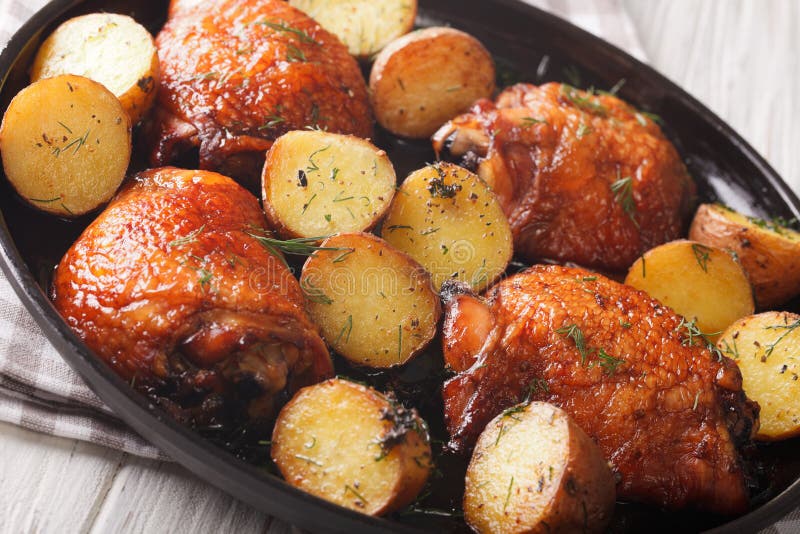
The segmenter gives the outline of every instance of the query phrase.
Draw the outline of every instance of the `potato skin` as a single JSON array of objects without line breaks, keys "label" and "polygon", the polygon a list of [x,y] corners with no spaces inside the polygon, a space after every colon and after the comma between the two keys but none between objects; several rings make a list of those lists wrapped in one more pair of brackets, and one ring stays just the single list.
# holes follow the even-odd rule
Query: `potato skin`
[{"label": "potato skin", "polygon": [[340,505],[370,515],[382,515],[402,508],[414,500],[427,481],[432,466],[430,445],[426,425],[413,410],[406,409],[372,388],[343,379],[336,378],[302,389],[282,410],[273,430],[271,456],[287,482],[303,490]]},{"label": "potato skin", "polygon": [[770,311],[742,318],[730,326],[723,334],[716,345],[720,351],[737,362],[742,375],[743,387],[748,396],[760,405],[760,424],[754,437],[758,441],[777,441],[800,435],[800,364],[797,357],[800,352],[800,315],[788,312]]},{"label": "potato skin", "polygon": [[736,253],[752,284],[758,309],[770,309],[785,303],[800,292],[800,234],[789,229],[781,229],[781,233],[761,227],[742,215],[721,205],[711,204],[703,204],[698,208],[689,232],[689,239],[708,245],[730,250]]},{"label": "potato skin", "polygon": [[465,520],[477,533],[531,533],[604,532],[613,514],[616,494],[613,475],[597,444],[561,409],[545,402],[535,402],[519,405],[504,412],[491,421],[479,438],[467,471],[464,504]]},{"label": "potato skin", "polygon": [[477,99],[490,97],[494,90],[495,70],[492,57],[479,41],[468,34],[452,28],[432,27],[410,33],[390,43],[378,55],[371,70],[369,84],[374,111],[379,124],[396,135],[420,139],[429,137],[446,121],[467,110]]}]

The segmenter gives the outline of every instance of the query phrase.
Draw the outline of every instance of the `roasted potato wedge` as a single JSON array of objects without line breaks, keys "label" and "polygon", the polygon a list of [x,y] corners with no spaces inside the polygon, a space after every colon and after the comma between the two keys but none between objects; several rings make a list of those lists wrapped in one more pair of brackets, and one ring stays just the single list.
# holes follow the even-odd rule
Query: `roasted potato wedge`
[{"label": "roasted potato wedge", "polygon": [[463,505],[466,521],[477,533],[604,532],[613,514],[615,502],[615,484],[613,475],[599,447],[561,409],[547,403],[536,402],[510,408],[490,422],[479,438],[467,470]]},{"label": "roasted potato wedge", "polygon": [[728,253],[718,248],[687,240],[680,240],[664,244],[649,250],[632,265],[625,279],[625,283],[644,291],[690,321],[713,343],[726,328],[739,318],[752,314],[754,310],[754,300],[751,286],[741,265]]},{"label": "roasted potato wedge", "polygon": [[708,245],[730,250],[736,253],[752,284],[757,306],[762,309],[768,309],[781,305],[800,293],[800,233],[780,224],[780,221],[767,221],[752,217],[747,217],[719,204],[703,204],[698,208],[689,232],[689,239]]},{"label": "roasted potato wedge", "polygon": [[413,28],[417,10],[417,0],[329,0],[325,1],[313,0],[289,0],[289,4],[305,12],[326,29],[338,37],[348,48],[350,54],[361,59],[367,59],[381,50],[392,40],[405,34]]},{"label": "roasted potato wedge", "polygon": [[800,348],[800,314],[770,311],[738,320],[727,329],[716,345],[723,353],[736,361],[742,374],[744,390],[748,397],[758,402],[760,406],[760,426],[755,439],[768,441],[779,440],[800,435]]},{"label": "roasted potato wedge", "polygon": [[125,176],[131,155],[131,128],[130,119],[117,98],[101,84],[81,76],[63,75],[34,82],[16,95],[8,107],[0,127],[0,151],[6,176],[15,189],[24,200],[42,211],[65,217],[73,217],[92,211],[112,198]]},{"label": "roasted potato wedge", "polygon": [[152,35],[131,17],[109,13],[95,13],[72,18],[59,26],[40,46],[30,72],[32,82],[64,74],[72,74],[87,77],[102,84],[117,96],[130,117],[132,124],[138,123],[153,105],[160,76],[158,56]]},{"label": "roasted potato wedge", "polygon": [[369,81],[373,106],[378,123],[394,134],[411,138],[428,138],[442,125],[457,115],[464,112],[478,99],[491,97],[495,86],[495,68],[491,55],[477,39],[461,31],[444,27],[432,27],[410,33],[393,41],[378,54],[372,68]]},{"label": "roasted potato wedge", "polygon": [[319,250],[308,259],[303,268],[300,283],[306,297],[308,310],[314,322],[320,326],[323,337],[336,352],[355,364],[383,368],[404,364],[426,346],[434,336],[441,313],[440,299],[433,289],[430,276],[418,263],[406,254],[395,249],[381,239],[370,234],[339,234],[323,241],[321,246],[331,250]]},{"label": "roasted potato wedge", "polygon": [[371,388],[342,379],[333,379],[300,390],[281,411],[273,430],[271,456],[286,481],[303,490],[342,506],[371,515],[382,515],[402,508],[414,500],[427,481],[432,465],[427,426],[414,410],[409,410]]},{"label": "roasted potato wedge", "polygon": [[391,162],[384,151],[377,148],[368,141],[356,137],[315,131],[292,131],[278,138],[268,152],[262,176],[262,189],[264,209],[271,224],[283,238],[306,238],[331,235],[335,233],[365,231],[375,226],[388,208],[395,192],[396,176]]},{"label": "roasted potato wedge", "polygon": [[436,163],[411,174],[403,183],[382,226],[382,236],[391,244],[417,260],[430,272],[437,290],[446,279],[455,278],[468,283],[476,291],[482,290],[496,280],[505,270],[513,254],[513,241],[508,221],[494,194],[480,178],[465,169],[449,163]]}]

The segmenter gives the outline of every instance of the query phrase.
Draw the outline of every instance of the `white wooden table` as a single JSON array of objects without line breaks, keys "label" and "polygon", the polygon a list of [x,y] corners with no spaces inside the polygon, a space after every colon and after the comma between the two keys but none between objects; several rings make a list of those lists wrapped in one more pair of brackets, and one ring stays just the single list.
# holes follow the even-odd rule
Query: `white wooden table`
[{"label": "white wooden table", "polygon": [[[163,532],[178,533],[217,532],[287,532],[288,528],[202,482],[177,465],[134,458],[120,452],[85,443],[46,436],[0,423],[0,532]],[[651,64],[694,95],[725,119],[761,152],[794,188],[800,192],[800,32],[800,0],[625,0]]]}]

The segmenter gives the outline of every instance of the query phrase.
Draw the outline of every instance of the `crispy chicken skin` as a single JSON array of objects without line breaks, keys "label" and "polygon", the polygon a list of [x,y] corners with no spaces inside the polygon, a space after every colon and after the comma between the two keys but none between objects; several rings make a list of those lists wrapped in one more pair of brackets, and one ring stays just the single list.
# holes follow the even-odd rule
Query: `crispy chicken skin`
[{"label": "crispy chicken skin", "polygon": [[434,147],[440,152],[447,148],[452,156],[461,157],[462,164],[474,169],[496,192],[507,215],[513,232],[516,255],[531,261],[549,259],[612,271],[624,271],[645,250],[682,236],[692,208],[695,186],[677,152],[655,123],[618,98],[607,94],[595,95],[556,83],[539,86],[519,84],[504,90],[495,101],[479,100],[468,113],[446,124],[434,137]]},{"label": "crispy chicken skin", "polygon": [[326,347],[305,313],[300,285],[279,258],[268,252],[251,234],[258,235],[267,224],[256,199],[229,178],[210,172],[165,168],[141,172],[82,234],[58,264],[52,287],[53,304],[78,336],[122,377],[158,399],[179,419],[197,426],[268,422],[277,407],[294,390],[332,376],[332,363]]},{"label": "crispy chicken skin", "polygon": [[739,370],[734,362],[710,351],[674,312],[642,292],[582,269],[554,266],[536,266],[491,288],[485,300],[444,287],[447,303],[443,342],[446,362],[458,373],[444,385],[445,417],[454,450],[469,451],[485,425],[499,413],[526,398],[550,402],[566,410],[600,446],[618,478],[617,493],[622,500],[640,501],[672,509],[690,507],[726,514],[739,514],[748,508],[748,493],[739,448],[750,440],[758,424],[758,405],[745,397]]},{"label": "crispy chicken skin", "polygon": [[158,166],[170,163],[192,147],[199,147],[199,168],[223,171],[228,175],[250,177],[258,174],[271,141],[289,130],[317,127],[368,138],[372,132],[372,118],[365,82],[358,65],[338,39],[300,11],[281,0],[221,0],[213,2],[172,1],[168,20],[156,39],[162,72],[156,109],[147,126],[151,164]]}]

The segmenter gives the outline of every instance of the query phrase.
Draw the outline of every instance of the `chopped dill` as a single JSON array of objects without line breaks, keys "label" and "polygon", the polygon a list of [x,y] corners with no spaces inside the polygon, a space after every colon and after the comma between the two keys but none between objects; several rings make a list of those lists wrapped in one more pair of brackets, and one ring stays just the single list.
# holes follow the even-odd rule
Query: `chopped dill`
[{"label": "chopped dill", "polygon": [[710,255],[711,249],[704,245],[697,243],[693,243],[691,246],[693,253],[698,264],[705,273],[709,272],[707,267],[710,260]]},{"label": "chopped dill", "polygon": [[556,332],[572,340],[575,344],[580,354],[582,364],[586,363],[587,358],[591,351],[586,347],[584,335],[579,327],[573,323],[556,330]]},{"label": "chopped dill", "polygon": [[346,257],[355,252],[355,249],[347,249],[346,251],[342,253],[332,260],[332,263],[339,263],[345,261]]},{"label": "chopped dill", "polygon": [[316,155],[321,153],[331,148],[331,144],[312,152],[308,158],[309,165],[307,166],[306,171],[309,173],[319,171],[319,167],[313,159]]},{"label": "chopped dill", "polygon": [[767,345],[762,361],[766,360],[773,352],[776,346],[788,335],[793,331],[800,326],[800,319],[790,324],[782,325],[773,325],[765,327],[765,329],[772,330],[785,329],[786,331],[778,337],[776,341],[772,343]]},{"label": "chopped dill", "polygon": [[202,226],[196,229],[185,236],[174,240],[167,244],[170,247],[177,247],[191,243],[197,240],[197,238],[204,230],[206,225],[204,223]]},{"label": "chopped dill", "polygon": [[311,36],[304,31],[289,25],[285,22],[262,21],[255,24],[266,26],[272,29],[283,33],[292,34],[298,37],[301,42],[311,44],[318,44]]},{"label": "chopped dill", "polygon": [[344,335],[344,343],[349,343],[349,338],[352,331],[353,325],[353,320],[352,315],[349,315],[339,334],[333,344],[337,344],[342,338]]},{"label": "chopped dill", "polygon": [[597,356],[600,361],[599,364],[606,374],[610,376],[614,374],[617,370],[619,366],[625,362],[625,360],[620,358],[616,358],[610,355],[602,348],[600,348],[597,353]]},{"label": "chopped dill", "polygon": [[545,120],[536,118],[528,116],[529,117],[524,117],[521,119],[523,127],[530,127],[537,124],[550,124]]},{"label": "chopped dill", "polygon": [[611,191],[614,195],[614,199],[621,207],[626,214],[637,227],[636,214],[636,204],[633,195],[633,187],[632,176],[621,178],[619,168],[617,168],[617,180],[613,182],[610,186]]},{"label": "chopped dill", "polygon": [[301,278],[300,283],[301,288],[307,300],[311,302],[328,305],[332,305],[333,300],[325,294],[321,288],[315,286],[306,278]]}]

